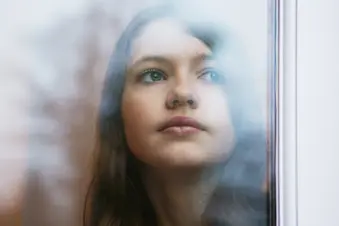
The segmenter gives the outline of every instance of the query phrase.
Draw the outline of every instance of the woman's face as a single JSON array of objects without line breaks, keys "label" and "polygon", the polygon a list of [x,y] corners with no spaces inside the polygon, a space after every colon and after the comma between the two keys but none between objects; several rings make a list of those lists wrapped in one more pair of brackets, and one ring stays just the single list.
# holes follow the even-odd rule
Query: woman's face
[{"label": "woman's face", "polygon": [[201,166],[222,161],[226,159],[233,145],[234,135],[226,95],[223,84],[223,73],[218,73],[216,62],[210,49],[200,40],[192,36],[178,23],[174,20],[168,19],[159,19],[146,26],[132,44],[132,52],[127,71],[122,103],[122,114],[127,142],[132,153],[141,161],[152,166],[162,168],[174,167]]}]

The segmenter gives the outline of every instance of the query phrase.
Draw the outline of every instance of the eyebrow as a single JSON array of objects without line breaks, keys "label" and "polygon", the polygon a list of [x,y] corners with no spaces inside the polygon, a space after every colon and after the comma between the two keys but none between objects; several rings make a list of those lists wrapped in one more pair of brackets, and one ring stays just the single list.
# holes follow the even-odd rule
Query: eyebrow
[{"label": "eyebrow", "polygon": [[203,53],[204,54],[199,54],[192,59],[192,63],[195,64],[197,64],[203,62],[213,61],[215,60],[215,56],[213,54]]},{"label": "eyebrow", "polygon": [[[148,62],[167,63],[170,61],[170,57],[168,57],[161,55],[147,55],[149,56],[144,56],[139,59],[134,63],[130,66],[135,67],[143,63]],[[202,53],[197,55],[191,59],[191,63],[194,64],[198,64],[202,62],[215,60],[215,57],[211,54],[206,53]]]}]

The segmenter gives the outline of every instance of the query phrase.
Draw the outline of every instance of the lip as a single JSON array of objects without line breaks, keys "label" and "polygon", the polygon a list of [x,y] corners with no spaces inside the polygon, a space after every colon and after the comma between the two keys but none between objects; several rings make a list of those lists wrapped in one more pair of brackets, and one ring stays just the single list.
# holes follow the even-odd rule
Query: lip
[{"label": "lip", "polygon": [[189,117],[181,116],[175,116],[161,125],[158,131],[161,132],[173,134],[178,135],[185,135],[194,134],[205,130],[204,126],[201,123],[194,119]]}]

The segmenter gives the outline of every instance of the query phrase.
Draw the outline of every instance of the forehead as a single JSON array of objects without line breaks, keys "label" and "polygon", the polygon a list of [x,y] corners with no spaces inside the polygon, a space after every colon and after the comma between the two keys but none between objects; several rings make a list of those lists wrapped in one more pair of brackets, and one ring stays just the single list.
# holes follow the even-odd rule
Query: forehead
[{"label": "forehead", "polygon": [[194,57],[198,55],[207,54],[211,54],[211,51],[202,41],[188,33],[188,31],[176,20],[169,18],[164,18],[152,22],[145,27],[137,38],[133,41],[132,45],[131,58],[132,64],[137,61],[141,58],[147,56],[165,56],[169,58],[181,58]]}]

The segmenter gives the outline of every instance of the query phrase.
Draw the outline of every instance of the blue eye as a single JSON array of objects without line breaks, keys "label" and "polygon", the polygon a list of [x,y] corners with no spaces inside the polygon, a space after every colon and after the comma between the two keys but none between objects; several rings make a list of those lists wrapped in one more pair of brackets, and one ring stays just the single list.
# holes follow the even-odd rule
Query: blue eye
[{"label": "blue eye", "polygon": [[158,82],[164,80],[166,80],[166,78],[163,72],[159,70],[155,69],[147,69],[141,73],[142,82],[147,83],[151,83]]},{"label": "blue eye", "polygon": [[224,77],[220,72],[215,69],[211,68],[206,68],[208,69],[204,69],[199,77],[199,78],[204,80],[208,82],[222,84],[220,83],[224,83],[225,78]]}]

